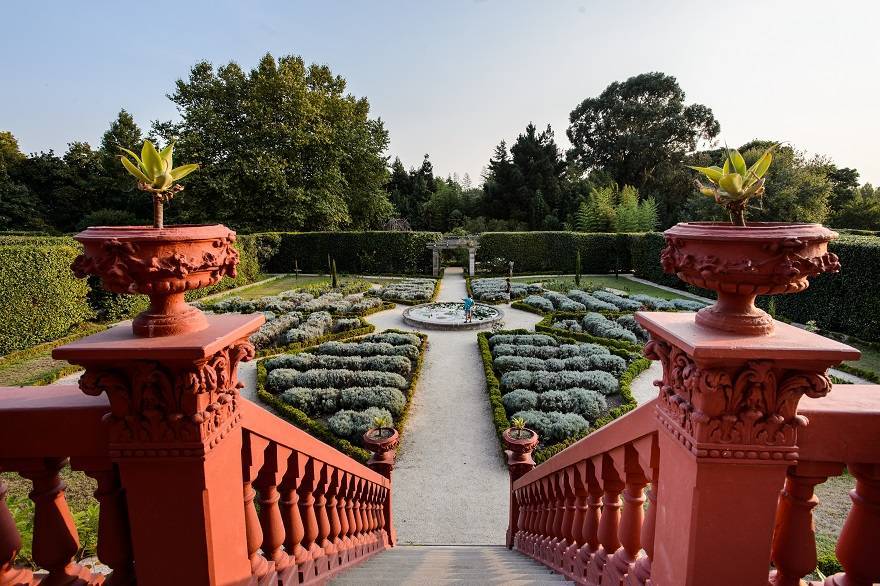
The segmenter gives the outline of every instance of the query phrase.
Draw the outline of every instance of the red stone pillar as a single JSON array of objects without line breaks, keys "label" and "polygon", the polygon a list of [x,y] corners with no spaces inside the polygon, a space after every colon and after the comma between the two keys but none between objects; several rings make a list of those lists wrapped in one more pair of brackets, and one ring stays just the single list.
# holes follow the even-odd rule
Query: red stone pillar
[{"label": "red stone pillar", "polygon": [[789,466],[797,460],[797,429],[809,423],[796,413],[800,396],[821,397],[831,391],[827,368],[844,360],[858,358],[856,349],[777,321],[772,335],[754,336],[724,332],[695,325],[693,313],[637,313],[637,319],[653,337],[644,350],[647,357],[662,361],[663,371],[657,406],[660,458],[664,471],[658,482],[658,502],[651,583],[690,586],[709,584],[767,585],[772,534],[778,498]]},{"label": "red stone pillar", "polygon": [[513,491],[513,483],[536,466],[531,455],[539,440],[538,435],[535,431],[528,429],[520,430],[509,428],[503,432],[503,440],[506,447],[505,453],[507,458],[510,479],[509,500],[509,522],[506,537],[506,545],[509,549],[513,547],[515,534],[523,527],[518,527],[519,516],[519,501]]},{"label": "red stone pillar", "polygon": [[54,350],[53,356],[86,367],[79,387],[90,396],[107,392],[111,411],[105,416],[110,444],[110,457],[117,464],[128,510],[137,583],[142,584],[237,584],[251,581],[242,493],[242,437],[237,370],[239,363],[254,358],[254,348],[246,339],[264,321],[262,316],[227,315],[208,317],[209,327],[196,332],[159,338],[135,338],[128,326],[119,326]]}]

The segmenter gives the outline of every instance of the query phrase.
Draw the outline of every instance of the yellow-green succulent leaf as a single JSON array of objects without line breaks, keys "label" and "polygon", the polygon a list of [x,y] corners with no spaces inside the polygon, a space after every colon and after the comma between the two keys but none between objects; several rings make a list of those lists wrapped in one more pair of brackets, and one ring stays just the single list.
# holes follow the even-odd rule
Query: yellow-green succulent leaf
[{"label": "yellow-green succulent leaf", "polygon": [[145,175],[137,166],[124,156],[120,156],[120,159],[123,165],[129,173],[136,177],[139,181],[150,184],[153,181]]},{"label": "yellow-green succulent leaf", "polygon": [[727,175],[730,171],[731,170],[729,157],[728,159],[727,156],[724,161],[722,169],[722,173],[723,175]]},{"label": "yellow-green succulent leaf", "polygon": [[746,163],[740,152],[734,148],[729,151],[729,156],[734,169],[737,173],[741,175],[745,175],[747,168]]},{"label": "yellow-green succulent leaf", "polygon": [[146,140],[143,145],[141,157],[148,175],[155,177],[163,173],[163,164],[162,159],[152,142],[148,140]]},{"label": "yellow-green succulent leaf", "polygon": [[175,181],[181,179],[199,168],[199,164],[186,164],[171,170],[170,174]]},{"label": "yellow-green succulent leaf", "polygon": [[143,169],[143,164],[140,158],[137,154],[130,150],[119,145],[119,149],[131,156],[134,161],[139,168]]},{"label": "yellow-green succulent leaf", "polygon": [[160,156],[165,164],[165,170],[173,168],[173,153],[174,141],[171,141],[167,146],[160,151]]},{"label": "yellow-green succulent leaf", "polygon": [[741,196],[743,180],[742,176],[737,173],[729,173],[721,178],[720,183],[721,188],[731,197],[737,199]]},{"label": "yellow-green succulent leaf", "polygon": [[708,167],[692,166],[688,166],[688,167],[701,173],[708,179],[714,183],[718,183],[718,182],[722,176],[722,170],[716,167]]},{"label": "yellow-green succulent leaf", "polygon": [[710,188],[706,187],[702,187],[698,190],[704,195],[712,197],[715,197],[717,193],[717,190]]},{"label": "yellow-green succulent leaf", "polygon": [[772,162],[772,151],[776,145],[774,145],[766,150],[758,160],[748,169],[753,172],[757,178],[761,178],[766,174]]}]

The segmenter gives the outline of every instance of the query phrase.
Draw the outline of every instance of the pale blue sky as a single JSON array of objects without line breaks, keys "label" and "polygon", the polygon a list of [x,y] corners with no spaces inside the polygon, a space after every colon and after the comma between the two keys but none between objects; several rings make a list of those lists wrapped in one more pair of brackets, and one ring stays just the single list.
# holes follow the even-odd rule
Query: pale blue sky
[{"label": "pale blue sky", "polygon": [[250,69],[263,53],[302,55],[307,61],[325,63],[348,80],[352,93],[368,97],[374,114],[384,119],[392,139],[389,153],[411,167],[429,152],[438,173],[479,174],[500,138],[513,139],[531,120],[541,127],[550,122],[564,147],[568,113],[585,97],[596,95],[610,82],[657,69],[675,75],[691,100],[710,105],[722,126],[722,140],[733,146],[753,138],[784,139],[810,152],[830,155],[839,165],[857,167],[865,180],[880,184],[880,40],[880,2],[873,0],[688,2],[463,0],[438,2],[368,1],[161,1],[137,2],[6,0],[2,2],[3,33],[0,37],[0,129],[12,130],[26,153],[51,148],[63,153],[68,142],[82,139],[95,145],[121,106],[127,108],[144,129],[154,120],[175,117],[175,108],[165,96],[196,61],[206,59],[218,65],[233,60]]}]

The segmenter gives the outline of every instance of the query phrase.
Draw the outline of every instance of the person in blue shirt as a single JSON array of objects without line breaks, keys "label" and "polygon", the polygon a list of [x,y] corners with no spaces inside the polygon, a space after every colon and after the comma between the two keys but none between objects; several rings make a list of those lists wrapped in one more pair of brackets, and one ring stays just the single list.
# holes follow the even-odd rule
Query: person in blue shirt
[{"label": "person in blue shirt", "polygon": [[463,299],[464,304],[465,318],[465,323],[469,323],[472,321],[473,313],[474,300],[468,296]]}]

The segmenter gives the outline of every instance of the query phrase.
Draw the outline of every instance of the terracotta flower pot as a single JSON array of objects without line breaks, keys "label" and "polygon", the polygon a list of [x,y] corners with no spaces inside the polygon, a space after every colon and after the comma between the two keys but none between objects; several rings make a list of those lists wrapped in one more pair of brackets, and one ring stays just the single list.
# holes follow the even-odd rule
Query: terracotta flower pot
[{"label": "terracotta flower pot", "polygon": [[661,264],[666,272],[675,274],[688,284],[717,291],[718,297],[715,304],[698,312],[695,322],[707,327],[747,335],[765,335],[773,332],[773,319],[754,305],[756,296],[801,292],[809,286],[808,278],[825,272],[837,272],[840,268],[837,256],[827,251],[828,242],[838,237],[837,233],[818,224],[755,223],[740,228],[727,223],[694,222],[680,223],[666,231],[666,247],[661,254]]},{"label": "terracotta flower pot", "polygon": [[[374,428],[367,431],[363,437],[363,443],[365,448],[374,453],[369,463],[370,465],[381,464],[386,464],[393,467],[394,461],[395,450],[399,442],[399,435],[397,431],[392,428]],[[388,431],[393,432],[389,435],[386,435]]]},{"label": "terracotta flower pot", "polygon": [[215,285],[225,274],[235,278],[238,253],[234,247],[235,232],[221,225],[180,225],[159,229],[145,226],[91,227],[73,237],[84,246],[84,252],[73,262],[72,269],[77,277],[82,278],[92,274],[101,277],[103,288],[116,293],[149,295],[150,307],[133,320],[134,335],[144,337],[158,337],[190,333],[207,327],[207,320],[200,310],[187,304],[184,297],[186,291]]},{"label": "terracotta flower pot", "polygon": [[502,434],[503,443],[509,452],[508,463],[510,465],[517,463],[528,463],[534,465],[530,455],[539,442],[539,437],[536,431],[526,428],[520,430],[512,428],[508,428]]}]

